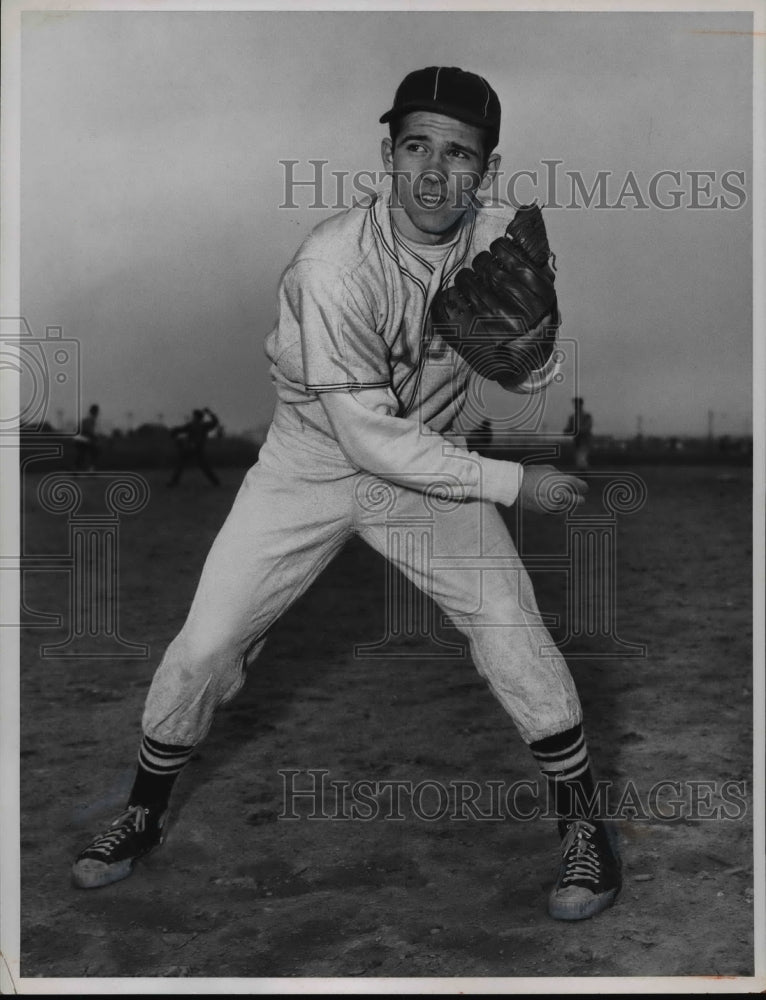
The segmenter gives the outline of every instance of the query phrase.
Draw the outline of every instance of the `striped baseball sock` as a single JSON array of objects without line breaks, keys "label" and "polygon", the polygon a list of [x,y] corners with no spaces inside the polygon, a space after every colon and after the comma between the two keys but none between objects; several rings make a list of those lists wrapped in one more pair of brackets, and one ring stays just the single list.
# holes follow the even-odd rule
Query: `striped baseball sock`
[{"label": "striped baseball sock", "polygon": [[175,780],[194,752],[195,747],[172,746],[144,736],[139,749],[137,774],[129,797],[129,805],[139,805],[164,810],[167,806]]},{"label": "striped baseball sock", "polygon": [[588,802],[594,798],[594,784],[582,723],[573,728],[530,744],[530,749],[538,763],[546,782],[557,815],[563,819],[587,818]]}]

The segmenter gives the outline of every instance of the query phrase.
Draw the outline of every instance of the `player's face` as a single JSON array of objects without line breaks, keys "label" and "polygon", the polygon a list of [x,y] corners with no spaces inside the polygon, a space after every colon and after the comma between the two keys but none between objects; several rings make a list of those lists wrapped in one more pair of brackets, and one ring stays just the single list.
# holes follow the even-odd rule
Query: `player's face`
[{"label": "player's face", "polygon": [[485,165],[483,130],[443,115],[424,111],[415,111],[403,118],[394,146],[389,138],[383,139],[382,152],[384,165],[393,178],[392,210],[395,226],[407,239],[426,244],[449,242],[475,191],[490,186],[500,159],[495,153]]}]

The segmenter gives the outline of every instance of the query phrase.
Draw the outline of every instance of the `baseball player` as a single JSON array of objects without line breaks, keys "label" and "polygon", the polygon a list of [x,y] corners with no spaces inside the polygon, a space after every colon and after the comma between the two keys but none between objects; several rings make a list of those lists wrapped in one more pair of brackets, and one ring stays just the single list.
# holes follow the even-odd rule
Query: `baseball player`
[{"label": "baseball player", "polygon": [[[103,886],[130,875],[136,860],[163,841],[172,785],[210,728],[217,707],[235,697],[274,624],[355,533],[387,557],[449,614],[468,640],[474,664],[521,733],[543,772],[558,816],[562,841],[557,880],[549,898],[549,914],[566,921],[591,917],[612,903],[620,888],[620,863],[604,824],[587,811],[594,790],[577,690],[563,657],[555,649],[538,612],[532,586],[497,507],[517,503],[544,514],[557,509],[562,490],[580,504],[587,484],[548,466],[522,465],[469,452],[449,431],[464,406],[473,369],[461,344],[461,303],[450,292],[481,253],[503,236],[514,215],[512,209],[484,210],[479,200],[496,173],[501,104],[484,78],[454,67],[430,67],[410,73],[397,88],[393,105],[381,118],[391,132],[381,143],[387,177],[371,199],[320,224],[299,249],[280,280],[277,324],[265,342],[278,401],[267,439],[209,553],[185,624],[166,650],[146,697],[136,777],[124,812],[76,858],[72,878],[82,889]],[[496,381],[517,392],[540,391],[556,372],[550,342],[559,318],[548,263],[514,272],[519,315],[549,314],[533,329],[517,324],[503,349]],[[408,546],[388,547],[388,510],[403,522],[421,519],[425,502],[432,516],[434,560],[418,560]],[[459,558],[492,555],[485,568],[465,570]],[[525,355],[548,359],[534,369],[518,360]]]},{"label": "baseball player", "polygon": [[483,418],[478,427],[465,435],[468,449],[473,450],[491,449],[492,441],[492,422],[487,418]]},{"label": "baseball player", "polygon": [[94,471],[99,452],[97,427],[100,410],[98,404],[92,404],[89,408],[88,415],[82,420],[79,432],[73,439],[75,447],[75,471]]},{"label": "baseball player", "polygon": [[577,470],[585,470],[589,468],[589,454],[592,441],[593,420],[592,415],[584,410],[584,399],[580,397],[573,397],[574,411],[569,417],[563,433],[573,436],[575,466]]},{"label": "baseball player", "polygon": [[208,434],[219,426],[219,418],[208,408],[194,410],[191,421],[173,428],[170,432],[176,443],[178,453],[175,469],[166,486],[174,487],[178,484],[185,468],[192,463],[198,465],[205,476],[214,486],[220,486],[220,481],[210,466],[205,455],[205,450]]}]

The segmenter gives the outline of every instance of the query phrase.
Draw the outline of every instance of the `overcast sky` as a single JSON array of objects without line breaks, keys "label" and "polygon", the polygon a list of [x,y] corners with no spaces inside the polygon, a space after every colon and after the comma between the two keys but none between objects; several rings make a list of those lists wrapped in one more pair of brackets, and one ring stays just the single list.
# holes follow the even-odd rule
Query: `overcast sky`
[{"label": "overcast sky", "polygon": [[[311,191],[296,190],[297,211],[284,209],[284,160],[297,160],[296,176],[310,176],[309,159],[325,160],[330,204],[336,199],[332,171],[380,170],[380,114],[390,106],[396,86],[408,71],[432,64],[458,65],[486,76],[501,97],[504,185],[515,170],[537,171],[539,181],[519,180],[516,195],[550,204],[546,216],[557,259],[563,338],[577,343],[568,353],[565,381],[549,390],[544,419],[549,428],[562,426],[575,390],[585,397],[600,432],[633,433],[640,415],[645,433],[706,433],[708,410],[714,410],[717,432],[743,433],[750,421],[751,351],[751,25],[749,14],[680,13],[130,12],[25,13],[22,37],[22,309],[37,337],[53,324],[80,344],[83,402],[100,402],[106,427],[157,418],[176,423],[196,406],[211,405],[231,431],[267,424],[274,399],[262,342],[275,321],[276,283],[303,237],[333,209],[311,210]],[[609,171],[605,201],[613,206],[628,179],[638,197],[623,197],[622,208],[572,206],[569,173],[578,173],[590,189],[601,171]],[[682,207],[666,211],[652,203],[652,177],[663,171],[680,171],[680,185],[661,177],[654,199],[670,204],[676,187]],[[547,185],[546,160],[558,160],[558,208]],[[699,192],[695,209],[692,171],[710,171]],[[490,396],[491,415],[503,415],[508,396]]]}]

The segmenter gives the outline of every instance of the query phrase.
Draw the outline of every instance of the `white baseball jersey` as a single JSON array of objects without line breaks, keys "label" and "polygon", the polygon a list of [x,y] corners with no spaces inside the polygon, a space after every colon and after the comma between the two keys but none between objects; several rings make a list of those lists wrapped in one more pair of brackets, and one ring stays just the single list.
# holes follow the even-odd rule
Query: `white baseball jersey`
[{"label": "white baseball jersey", "polygon": [[[427,471],[436,479],[458,483],[463,496],[478,496],[510,505],[517,497],[522,469],[516,464],[471,454],[443,438],[464,406],[470,371],[468,364],[431,329],[428,314],[435,293],[494,239],[502,235],[514,213],[510,206],[476,206],[468,209],[456,236],[448,246],[416,245],[402,238],[392,225],[389,211],[390,185],[384,185],[370,204],[353,208],[320,224],[302,245],[280,282],[278,323],[265,342],[279,399],[298,408],[303,419],[318,432],[337,440],[356,465],[391,481],[411,483],[412,473]],[[517,389],[522,392],[538,391],[554,377],[554,361]]]}]

